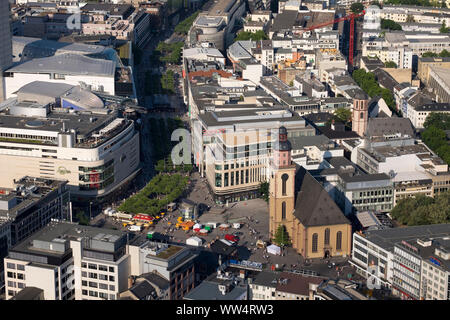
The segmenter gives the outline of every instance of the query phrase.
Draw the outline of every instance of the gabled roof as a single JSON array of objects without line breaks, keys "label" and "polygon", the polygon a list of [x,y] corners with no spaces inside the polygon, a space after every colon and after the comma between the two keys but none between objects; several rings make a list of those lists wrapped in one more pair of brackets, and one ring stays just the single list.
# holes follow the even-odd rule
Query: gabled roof
[{"label": "gabled roof", "polygon": [[282,272],[279,276],[280,282],[277,284],[276,289],[277,291],[289,293],[297,295],[308,296],[309,294],[309,285],[312,284],[318,285],[322,283],[324,279],[319,277],[309,276],[305,276],[288,272]]},{"label": "gabled roof", "polygon": [[389,117],[387,118],[384,117],[380,118],[369,118],[366,133],[367,137],[378,137],[380,136],[399,133],[403,135],[407,135],[411,137],[415,137],[413,127],[409,118],[397,117]]},{"label": "gabled roof", "polygon": [[296,199],[294,215],[305,227],[314,226],[330,225],[347,224],[351,224],[331,197],[318,181],[304,168],[300,167],[296,174],[296,187],[295,189],[297,194]]},{"label": "gabled roof", "polygon": [[133,294],[134,296],[140,300],[145,300],[149,296],[156,295],[156,292],[154,288],[151,284],[146,281],[141,281],[130,288],[130,290]]}]

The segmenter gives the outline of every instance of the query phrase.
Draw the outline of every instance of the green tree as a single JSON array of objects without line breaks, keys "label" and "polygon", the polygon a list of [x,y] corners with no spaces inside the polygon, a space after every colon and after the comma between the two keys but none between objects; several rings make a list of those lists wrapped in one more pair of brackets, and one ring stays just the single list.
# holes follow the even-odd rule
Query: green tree
[{"label": "green tree", "polygon": [[380,96],[384,99],[389,108],[395,113],[397,113],[395,102],[395,100],[391,91],[385,88],[381,88],[375,78],[374,73],[368,73],[363,69],[358,69],[353,72],[352,76],[355,81],[361,88],[363,90],[371,97]]},{"label": "green tree", "polygon": [[446,135],[445,131],[432,125],[432,126],[428,127],[422,134],[421,136],[424,143],[429,146],[432,150],[436,150],[447,143],[446,139]]},{"label": "green tree", "polygon": [[351,110],[347,108],[342,107],[335,110],[333,119],[340,122],[345,123],[345,124],[351,121],[352,117],[352,115]]},{"label": "green tree", "polygon": [[262,198],[267,202],[269,201],[269,182],[264,181],[263,183],[262,181],[259,187],[259,192]]},{"label": "green tree", "polygon": [[426,52],[422,54],[422,57],[438,57],[438,54],[431,52]]},{"label": "green tree", "polygon": [[174,32],[186,35],[200,12],[201,11],[198,11],[194,13],[187,18],[177,24],[178,25],[174,28]]},{"label": "green tree", "polygon": [[90,220],[88,216],[87,215],[84,211],[80,211],[76,214],[76,218],[78,219],[80,225],[89,225]]},{"label": "green tree", "polygon": [[450,114],[446,113],[443,113],[438,112],[434,113],[430,113],[427,117],[424,123],[424,128],[429,128],[430,126],[434,126],[437,128],[444,130],[450,130]]},{"label": "green tree", "polygon": [[253,40],[253,41],[266,40],[268,39],[268,37],[265,33],[265,32],[260,30],[255,32],[254,33],[246,31],[243,31],[238,34],[234,41]]},{"label": "green tree", "polygon": [[444,50],[443,49],[439,55],[441,57],[450,57],[450,52],[445,49]]},{"label": "green tree", "polygon": [[407,198],[399,200],[391,212],[392,217],[400,223],[408,226],[416,225],[435,224],[448,223],[450,220],[450,192],[444,192],[434,198],[423,195],[419,195],[412,198]]},{"label": "green tree", "polygon": [[274,243],[280,246],[285,246],[290,245],[291,242],[290,241],[289,235],[284,225],[279,225],[279,226],[276,231],[275,236],[273,240]]},{"label": "green tree", "polygon": [[386,63],[385,61],[385,67],[388,68],[397,68],[397,64],[395,62],[391,61],[387,61]]},{"label": "green tree", "polygon": [[364,5],[362,3],[358,2],[351,4],[350,10],[354,13],[357,14],[361,13],[364,9]]},{"label": "green tree", "polygon": [[382,29],[393,30],[402,30],[401,26],[399,24],[392,20],[386,19],[381,19],[381,27]]},{"label": "green tree", "polygon": [[445,19],[442,23],[442,25],[440,29],[439,28],[440,33],[448,33],[450,32],[450,28],[447,28],[446,25]]}]

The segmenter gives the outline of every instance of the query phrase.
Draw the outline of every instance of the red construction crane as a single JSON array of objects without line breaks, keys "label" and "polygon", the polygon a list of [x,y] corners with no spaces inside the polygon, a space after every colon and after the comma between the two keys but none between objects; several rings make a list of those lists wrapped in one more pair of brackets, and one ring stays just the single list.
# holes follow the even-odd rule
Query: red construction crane
[{"label": "red construction crane", "polygon": [[305,31],[309,31],[327,26],[331,24],[339,23],[339,22],[347,20],[350,20],[349,45],[349,66],[353,66],[353,62],[354,40],[354,19],[365,15],[365,10],[363,10],[360,14],[356,14],[352,13],[349,15],[330,21],[323,23],[304,29],[303,32]]}]

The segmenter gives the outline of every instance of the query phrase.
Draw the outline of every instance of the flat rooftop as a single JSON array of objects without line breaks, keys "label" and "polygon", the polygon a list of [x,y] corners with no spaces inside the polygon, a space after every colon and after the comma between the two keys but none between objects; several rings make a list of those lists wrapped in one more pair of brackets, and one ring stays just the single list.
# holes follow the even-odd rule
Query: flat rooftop
[{"label": "flat rooftop", "polygon": [[[46,118],[40,118],[19,116],[15,116],[0,114],[0,121],[2,128],[6,128],[44,131],[57,132],[61,132],[64,125],[66,130],[70,130],[73,129],[77,131],[77,137],[86,138],[92,133],[99,130],[117,117],[112,114],[108,115],[98,114],[93,115],[91,114],[74,114],[67,112],[50,112]],[[95,118],[95,121],[91,122],[90,118]]]},{"label": "flat rooftop", "polygon": [[228,14],[229,9],[238,1],[241,1],[239,0],[213,0],[213,4],[211,6],[208,11],[208,15],[212,16],[217,15],[224,15]]},{"label": "flat rooftop", "polygon": [[206,125],[209,127],[222,126],[231,126],[240,124],[244,125],[247,124],[256,123],[261,124],[265,122],[268,124],[272,124],[279,121],[284,122],[296,122],[304,124],[305,122],[302,117],[283,108],[257,108],[252,110],[246,109],[247,110],[227,111],[219,112],[213,111],[204,113],[199,115],[199,119]]},{"label": "flat rooftop", "polygon": [[[13,220],[25,210],[39,202],[43,198],[47,196],[51,192],[62,185],[66,184],[66,181],[40,178],[35,178],[26,176],[21,179],[14,185],[24,187],[18,191],[10,189],[5,189],[6,194],[0,195],[0,201],[11,201],[16,197],[17,201],[15,205],[11,206],[9,210],[4,209],[0,209],[0,220]],[[28,190],[29,190],[22,195],[22,190]]]},{"label": "flat rooftop", "polygon": [[364,232],[364,238],[372,242],[383,249],[388,251],[392,251],[395,244],[404,240],[406,241],[415,239],[420,238],[442,238],[450,236],[450,224],[435,224],[433,225],[427,225],[415,226],[399,228],[395,228],[380,230],[372,230]]},{"label": "flat rooftop", "polygon": [[214,17],[199,15],[194,24],[197,27],[217,27],[221,25],[223,21],[224,21],[222,17]]},{"label": "flat rooftop", "polygon": [[396,157],[404,155],[413,154],[422,154],[420,153],[430,154],[430,152],[424,145],[420,144],[416,144],[414,145],[408,145],[399,147],[385,146],[375,147],[371,150],[366,149],[362,148],[362,150],[373,157],[378,161],[385,161],[386,158],[392,157]]},{"label": "flat rooftop", "polygon": [[115,77],[116,62],[108,60],[91,58],[83,55],[70,53],[65,53],[48,57],[33,59],[16,65],[7,70],[7,72],[28,73],[55,73],[67,75],[83,75],[107,77]]},{"label": "flat rooftop", "polygon": [[33,254],[45,253],[45,255],[58,256],[64,255],[64,252],[60,252],[55,250],[47,250],[34,247],[32,244],[35,240],[43,242],[57,242],[61,243],[65,241],[71,241],[69,240],[79,241],[83,238],[87,238],[91,240],[113,244],[117,242],[122,242],[127,233],[117,230],[107,229],[89,226],[85,226],[74,223],[64,222],[56,222],[52,221],[52,222],[9,250],[12,251]]}]

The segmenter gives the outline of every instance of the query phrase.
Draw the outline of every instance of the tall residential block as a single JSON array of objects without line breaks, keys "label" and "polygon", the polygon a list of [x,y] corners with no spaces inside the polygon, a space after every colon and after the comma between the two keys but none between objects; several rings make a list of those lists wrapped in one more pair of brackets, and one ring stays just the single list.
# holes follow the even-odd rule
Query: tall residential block
[{"label": "tall residential block", "polygon": [[[0,0],[0,71],[1,73],[12,64],[12,44],[10,28],[9,17],[10,10],[9,7],[9,0]],[[4,77],[0,76],[0,102],[4,100],[4,87],[3,78]]]}]

